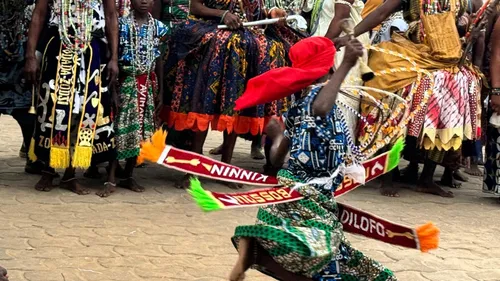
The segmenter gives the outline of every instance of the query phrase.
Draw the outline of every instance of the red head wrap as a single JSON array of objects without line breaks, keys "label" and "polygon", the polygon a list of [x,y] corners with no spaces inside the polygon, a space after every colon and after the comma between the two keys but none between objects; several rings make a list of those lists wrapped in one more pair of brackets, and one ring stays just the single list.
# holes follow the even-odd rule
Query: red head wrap
[{"label": "red head wrap", "polygon": [[331,40],[324,37],[309,37],[298,42],[290,48],[289,56],[292,63],[292,67],[283,67],[271,70],[249,80],[245,91],[241,97],[235,101],[235,109],[240,110],[261,104],[267,103],[287,97],[309,86],[320,78],[328,74],[334,63],[335,48]]}]

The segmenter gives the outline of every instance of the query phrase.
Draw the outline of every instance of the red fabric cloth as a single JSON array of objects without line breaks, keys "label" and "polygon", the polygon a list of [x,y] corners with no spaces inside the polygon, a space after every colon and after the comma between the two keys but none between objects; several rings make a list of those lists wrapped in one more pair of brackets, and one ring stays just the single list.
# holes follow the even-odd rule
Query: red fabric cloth
[{"label": "red fabric cloth", "polygon": [[235,105],[235,110],[240,110],[262,104],[267,103],[287,97],[307,87],[320,78],[328,74],[334,63],[335,49],[332,41],[324,37],[317,36],[304,39],[300,41],[290,48],[289,56],[292,63],[292,67],[283,67],[271,70],[249,80],[245,91],[241,97],[236,100]]}]

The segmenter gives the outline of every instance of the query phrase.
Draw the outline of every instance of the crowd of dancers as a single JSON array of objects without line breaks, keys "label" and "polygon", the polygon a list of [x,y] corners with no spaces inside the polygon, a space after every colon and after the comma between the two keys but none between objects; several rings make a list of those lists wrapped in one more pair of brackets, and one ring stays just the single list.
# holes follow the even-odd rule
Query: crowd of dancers
[{"label": "crowd of dancers", "polygon": [[[42,175],[34,187],[40,191],[50,191],[61,170],[60,186],[81,195],[90,193],[77,179],[75,169],[84,169],[86,177],[101,177],[98,165],[106,162],[106,182],[96,194],[104,198],[115,192],[117,186],[140,192],[145,190],[133,177],[134,168],[142,164],[141,147],[159,128],[168,131],[167,144],[202,155],[208,129],[223,132],[223,143],[209,153],[221,155],[221,161],[230,164],[237,137],[251,140],[251,157],[265,160],[264,173],[277,178],[280,185],[293,187],[306,198],[298,201],[260,207],[256,225],[238,227],[232,240],[241,255],[229,277],[231,281],[243,280],[246,269],[253,267],[280,280],[397,280],[392,272],[352,248],[343,235],[333,194],[345,176],[355,178],[363,162],[391,149],[398,139],[406,139],[403,155],[410,163],[402,172],[396,169],[382,176],[381,194],[393,197],[399,196],[394,180],[417,182],[417,191],[453,198],[450,188],[458,188],[467,177],[459,170],[465,161],[468,174],[479,175],[478,165],[483,161],[482,150],[486,146],[483,190],[500,195],[499,155],[500,115],[500,13],[498,1],[454,0],[366,0],[230,0],[155,0],[36,0],[35,4],[23,0],[0,0],[1,9],[0,24],[0,113],[12,115],[20,125],[23,136],[23,154],[27,155],[26,172]],[[188,173],[175,185],[190,188],[193,175]],[[433,177],[438,164],[446,169],[439,183],[435,183]],[[227,182],[230,189],[242,188],[238,182]],[[253,23],[267,19],[279,19],[275,21]],[[419,164],[424,165],[419,177]]]}]

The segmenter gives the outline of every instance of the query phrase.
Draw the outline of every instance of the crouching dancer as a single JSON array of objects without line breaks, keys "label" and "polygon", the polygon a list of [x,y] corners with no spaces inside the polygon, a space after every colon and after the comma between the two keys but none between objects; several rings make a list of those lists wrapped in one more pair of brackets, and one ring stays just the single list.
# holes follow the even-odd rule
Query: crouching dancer
[{"label": "crouching dancer", "polygon": [[275,131],[280,128],[276,123],[271,123],[266,133],[273,139],[273,145],[270,150],[273,165],[279,165],[290,151],[288,167],[277,172],[280,185],[293,187],[306,197],[298,201],[264,206],[259,209],[255,225],[237,227],[232,241],[239,251],[239,258],[230,275],[230,281],[244,280],[245,271],[251,267],[279,280],[375,280],[379,281],[396,280],[392,272],[353,248],[344,236],[341,223],[338,218],[338,208],[332,194],[344,179],[343,168],[349,160],[348,153],[349,133],[340,109],[335,105],[340,86],[349,71],[363,53],[362,44],[355,39],[346,44],[345,56],[341,65],[334,74],[330,76],[334,60],[335,50],[331,40],[321,37],[312,37],[301,41],[291,48],[290,55],[293,67],[271,70],[249,81],[246,95],[251,97],[265,94],[274,94],[286,97],[298,92],[303,92],[287,113],[284,132]]}]

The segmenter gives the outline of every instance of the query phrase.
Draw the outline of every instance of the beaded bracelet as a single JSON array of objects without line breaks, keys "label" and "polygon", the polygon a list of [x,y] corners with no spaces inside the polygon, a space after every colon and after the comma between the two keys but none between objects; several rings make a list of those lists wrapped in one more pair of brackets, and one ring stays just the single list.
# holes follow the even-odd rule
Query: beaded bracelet
[{"label": "beaded bracelet", "polygon": [[224,23],[224,19],[227,14],[228,12],[229,14],[229,10],[226,10],[221,17],[220,23]]},{"label": "beaded bracelet", "polygon": [[490,91],[490,95],[500,96],[500,88],[492,88]]}]

